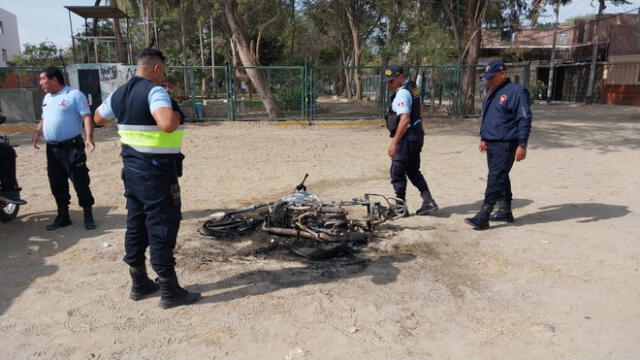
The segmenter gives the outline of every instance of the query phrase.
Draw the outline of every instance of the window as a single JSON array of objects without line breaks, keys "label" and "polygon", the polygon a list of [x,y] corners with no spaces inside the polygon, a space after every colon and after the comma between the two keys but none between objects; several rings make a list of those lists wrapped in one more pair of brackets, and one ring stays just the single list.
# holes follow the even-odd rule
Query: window
[{"label": "window", "polygon": [[560,42],[562,43],[566,42],[566,41],[568,37],[569,36],[565,33],[561,33],[563,34],[560,34]]},{"label": "window", "polygon": [[7,53],[6,49],[2,49],[2,62],[5,63],[6,63],[8,59],[7,58]]}]

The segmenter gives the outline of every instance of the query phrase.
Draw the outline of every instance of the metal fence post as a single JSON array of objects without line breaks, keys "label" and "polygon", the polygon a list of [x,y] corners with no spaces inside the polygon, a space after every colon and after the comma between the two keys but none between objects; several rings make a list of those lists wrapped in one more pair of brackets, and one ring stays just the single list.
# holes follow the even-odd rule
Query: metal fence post
[{"label": "metal fence post", "polygon": [[193,72],[193,68],[188,68],[189,87],[189,91],[191,107],[191,117],[192,121],[196,121],[197,118],[199,121],[199,114],[197,114],[195,100],[195,85],[194,87],[195,77]]}]

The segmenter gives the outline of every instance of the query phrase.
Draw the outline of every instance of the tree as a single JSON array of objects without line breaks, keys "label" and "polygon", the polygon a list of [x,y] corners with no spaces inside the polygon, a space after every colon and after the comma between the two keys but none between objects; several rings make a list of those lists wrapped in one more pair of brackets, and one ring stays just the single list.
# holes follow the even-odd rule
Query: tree
[{"label": "tree", "polygon": [[251,50],[251,45],[244,25],[240,20],[237,10],[237,4],[235,0],[225,0],[225,15],[233,38],[237,47],[239,57],[246,68],[247,74],[254,86],[264,105],[270,119],[274,120],[280,116],[280,111],[272,92],[267,83],[262,72],[257,68],[258,64],[255,55]]},{"label": "tree", "polygon": [[59,66],[63,65],[62,55],[64,51],[51,42],[46,41],[36,45],[28,43],[24,44],[25,49],[22,54],[13,56],[7,63],[10,66],[42,67],[53,66]]}]

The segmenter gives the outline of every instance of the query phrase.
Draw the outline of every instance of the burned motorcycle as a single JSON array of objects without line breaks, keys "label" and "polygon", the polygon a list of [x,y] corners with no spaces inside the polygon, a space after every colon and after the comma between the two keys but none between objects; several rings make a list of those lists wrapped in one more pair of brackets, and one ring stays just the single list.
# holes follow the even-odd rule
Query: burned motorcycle
[{"label": "burned motorcycle", "polygon": [[[16,197],[10,197],[7,195],[3,196],[0,192],[0,222],[7,222],[15,219],[19,211],[20,205],[26,204],[26,202],[22,200],[16,199]],[[14,154],[12,149],[10,149],[11,145],[8,136],[0,134],[0,146],[4,146],[9,151]],[[0,115],[0,124],[4,123],[6,120],[5,116]],[[15,192],[19,192],[19,188],[16,188]],[[0,161],[4,161],[1,158]]]},{"label": "burned motorcycle", "polygon": [[[363,198],[357,198],[347,201],[325,203],[313,193],[308,192],[304,183],[307,178],[308,173],[291,194],[275,201],[262,203],[231,211],[212,214],[210,218],[200,229],[201,234],[223,240],[242,236],[259,229],[264,232],[303,240],[304,246],[295,246],[291,249],[299,255],[311,258],[327,258],[342,252],[348,252],[351,247],[366,244],[375,227],[383,222],[405,216],[406,206],[402,200],[377,194],[365,194]],[[357,213],[362,213],[359,217],[353,216]]]}]

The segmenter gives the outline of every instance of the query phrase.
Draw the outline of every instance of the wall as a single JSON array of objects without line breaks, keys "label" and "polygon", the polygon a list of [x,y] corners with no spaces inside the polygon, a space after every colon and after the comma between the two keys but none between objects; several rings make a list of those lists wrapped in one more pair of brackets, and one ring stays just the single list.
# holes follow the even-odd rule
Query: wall
[{"label": "wall", "polygon": [[0,31],[0,66],[7,66],[7,64],[4,57],[6,56],[6,60],[10,60],[15,55],[20,54],[20,46],[17,22],[17,19],[15,15],[1,8],[0,9],[0,22],[2,22],[2,31]]},{"label": "wall", "polygon": [[8,122],[36,122],[41,119],[42,111],[41,103],[44,97],[44,92],[38,88],[20,89],[0,89],[0,110],[4,116],[6,116]]},{"label": "wall", "polygon": [[72,64],[67,66],[67,69],[69,77],[70,86],[79,89],[79,85],[78,70],[95,69],[99,70],[101,96],[103,100],[120,85],[124,83],[132,77],[135,73],[135,65],[109,64],[104,64]]}]

